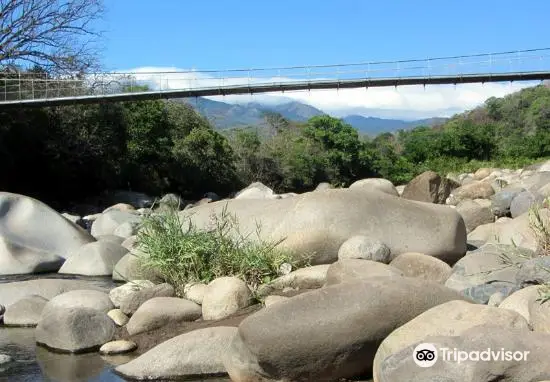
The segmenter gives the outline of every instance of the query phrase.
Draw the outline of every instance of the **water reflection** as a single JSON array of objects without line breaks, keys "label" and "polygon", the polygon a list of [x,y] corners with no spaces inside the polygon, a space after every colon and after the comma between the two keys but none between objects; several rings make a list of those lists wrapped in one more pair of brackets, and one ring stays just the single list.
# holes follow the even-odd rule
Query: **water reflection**
[{"label": "water reflection", "polygon": [[[104,360],[96,353],[79,355],[57,354],[35,345],[34,328],[0,328],[0,352],[10,354],[15,361],[0,368],[0,380],[11,381],[22,381],[81,382],[120,382],[124,380],[111,372],[114,366]],[[126,362],[131,358],[119,359],[120,364]]]}]

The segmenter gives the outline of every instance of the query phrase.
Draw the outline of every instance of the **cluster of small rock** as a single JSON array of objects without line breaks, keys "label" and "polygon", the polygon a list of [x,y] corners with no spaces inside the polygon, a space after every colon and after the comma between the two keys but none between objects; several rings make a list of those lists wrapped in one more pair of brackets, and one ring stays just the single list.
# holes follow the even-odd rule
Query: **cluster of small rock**
[{"label": "cluster of small rock", "polygon": [[[243,320],[238,327],[215,326],[192,331],[172,338],[116,369],[121,375],[136,379],[157,379],[229,375],[233,381],[333,381],[371,375],[376,382],[413,381],[539,381],[550,378],[550,305],[539,302],[542,284],[550,282],[550,261],[531,225],[530,209],[536,207],[544,220],[550,217],[543,200],[550,195],[550,162],[523,170],[481,169],[472,174],[440,176],[432,172],[423,173],[402,188],[384,179],[363,179],[342,190],[323,183],[312,193],[279,195],[257,182],[230,199],[215,201],[215,195],[178,212],[199,227],[207,227],[213,214],[226,210],[236,216],[241,232],[254,232],[259,222],[263,228],[259,239],[285,239],[281,245],[301,260],[307,259],[312,266],[296,269],[260,287],[255,296],[264,302],[264,307]],[[5,326],[36,326],[36,341],[45,347],[68,352],[100,351],[106,355],[134,351],[137,345],[129,340],[113,341],[117,327],[124,326],[130,337],[177,322],[213,321],[229,317],[254,303],[252,291],[241,279],[226,276],[205,284],[187,284],[183,298],[176,297],[174,288],[155,275],[140,268],[135,255],[141,255],[134,246],[143,212],[128,204],[118,204],[85,221],[93,221],[90,234],[39,201],[20,195],[0,193],[0,241],[0,274],[29,273],[47,271],[81,275],[111,275],[114,279],[131,281],[109,290],[78,280],[44,279],[0,284],[0,304],[6,307],[3,317]],[[411,355],[419,343],[466,350],[507,349],[530,352],[527,361],[464,362],[459,365],[441,359],[431,368],[419,368]]]}]

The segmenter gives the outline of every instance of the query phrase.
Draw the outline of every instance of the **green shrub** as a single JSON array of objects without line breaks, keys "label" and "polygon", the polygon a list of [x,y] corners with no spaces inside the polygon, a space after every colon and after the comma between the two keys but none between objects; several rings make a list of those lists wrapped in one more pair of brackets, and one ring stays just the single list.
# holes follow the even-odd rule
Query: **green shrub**
[{"label": "green shrub", "polygon": [[140,257],[143,265],[156,271],[167,282],[173,285],[179,295],[183,295],[183,287],[189,282],[202,282],[207,283],[216,278],[224,276],[235,276],[244,280],[254,291],[261,284],[269,282],[278,275],[280,266],[284,263],[289,263],[293,266],[302,265],[294,261],[290,253],[276,247],[283,241],[271,242],[260,239],[260,226],[256,229],[257,240],[251,240],[250,235],[244,235],[239,231],[237,220],[224,208],[220,215],[212,215],[212,229],[201,230],[194,226],[189,218],[183,219],[176,210],[168,210],[145,217],[137,237],[137,246],[144,255]]}]

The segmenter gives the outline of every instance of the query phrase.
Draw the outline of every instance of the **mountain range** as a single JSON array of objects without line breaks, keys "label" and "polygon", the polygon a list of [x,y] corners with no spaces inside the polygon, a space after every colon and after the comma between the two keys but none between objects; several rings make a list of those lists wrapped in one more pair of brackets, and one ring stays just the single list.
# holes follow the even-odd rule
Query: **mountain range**
[{"label": "mountain range", "polygon": [[[210,121],[218,129],[224,129],[249,126],[253,125],[260,127],[267,126],[264,116],[266,112],[278,113],[290,121],[303,122],[315,116],[327,114],[321,110],[304,103],[293,101],[276,104],[266,104],[255,102],[240,104],[232,104],[199,97],[197,98],[180,100],[191,106]],[[413,128],[420,125],[431,126],[441,124],[448,119],[439,117],[409,121],[398,119],[389,119],[353,114],[341,118],[346,122],[358,130],[360,134],[376,135],[381,133]]]}]

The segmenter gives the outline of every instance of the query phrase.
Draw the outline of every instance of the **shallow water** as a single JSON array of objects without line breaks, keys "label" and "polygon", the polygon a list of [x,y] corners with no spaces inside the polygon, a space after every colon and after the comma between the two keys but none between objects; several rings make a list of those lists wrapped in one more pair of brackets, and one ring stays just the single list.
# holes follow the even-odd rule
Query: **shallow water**
[{"label": "shallow water", "polygon": [[[128,362],[132,357],[102,357],[97,353],[79,355],[57,354],[35,345],[34,328],[8,328],[0,326],[0,353],[9,354],[15,361],[5,365],[0,365],[0,381],[30,382],[34,381],[69,382],[119,382],[124,380],[116,375],[111,371],[119,364]],[[0,283],[48,278],[79,279],[89,281],[91,285],[107,288],[112,288],[118,286],[110,278],[94,277],[77,277],[69,275],[51,274],[43,274],[39,275],[23,275],[0,277]]]},{"label": "shallow water", "polygon": [[[0,381],[19,382],[36,382],[40,381],[55,382],[121,382],[126,380],[113,373],[113,369],[117,366],[131,360],[134,356],[101,356],[97,353],[92,353],[76,355],[55,353],[35,345],[34,328],[8,328],[0,325],[0,353],[9,354],[15,361],[5,365],[0,365]],[[53,273],[53,274],[6,276],[0,277],[0,283],[49,278],[86,280],[93,286],[110,289],[120,285],[108,277],[83,277]],[[207,382],[231,382],[227,377],[220,379],[211,379]]]}]

